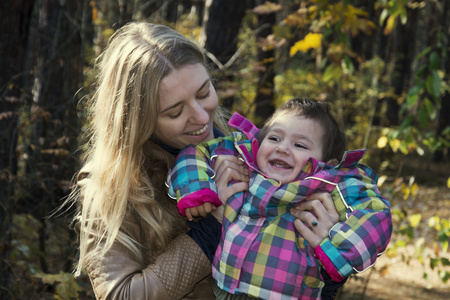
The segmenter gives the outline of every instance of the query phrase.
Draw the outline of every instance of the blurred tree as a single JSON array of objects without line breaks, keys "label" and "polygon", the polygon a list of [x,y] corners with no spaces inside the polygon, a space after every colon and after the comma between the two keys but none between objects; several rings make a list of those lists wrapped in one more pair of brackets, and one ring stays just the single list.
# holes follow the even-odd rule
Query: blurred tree
[{"label": "blurred tree", "polygon": [[272,27],[276,24],[277,17],[276,13],[282,9],[282,6],[278,4],[270,2],[266,2],[259,5],[252,10],[257,15],[258,31],[256,35],[257,44],[259,43],[257,56],[258,68],[257,66],[258,81],[256,95],[254,100],[255,108],[254,112],[255,116],[255,124],[258,126],[262,126],[267,119],[271,116],[275,109],[274,104],[274,90],[275,86],[274,82],[275,74],[275,49],[270,44],[265,42],[273,33]]},{"label": "blurred tree", "polygon": [[[450,113],[450,91],[448,89],[441,94],[441,105],[438,116],[438,123],[436,131],[436,136],[441,136],[447,143],[436,149],[434,153],[434,161],[439,162],[450,161]],[[444,78],[448,83],[450,80],[450,10],[450,1],[444,1],[442,8],[442,12],[441,23],[437,32],[438,44],[440,38],[441,40],[442,46],[440,50],[440,55],[442,59],[441,66],[444,72]],[[448,133],[445,133],[446,129]]]},{"label": "blurred tree", "polygon": [[0,45],[0,227],[0,295],[0,299],[10,299],[8,288],[9,284],[10,267],[8,262],[11,249],[11,227],[15,206],[14,192],[16,187],[17,161],[16,151],[19,127],[19,109],[27,96],[21,87],[24,75],[28,75],[23,69],[31,15],[34,0],[5,0],[0,2],[0,36],[2,41]]},{"label": "blurred tree", "polygon": [[[242,0],[231,0],[227,1],[215,0],[206,0],[205,5],[205,12],[203,22],[202,35],[200,38],[200,42],[209,53],[208,55],[212,63],[210,64],[218,83],[219,94],[221,89],[226,89],[229,83],[234,81],[234,73],[228,69],[227,63],[237,51],[238,36],[242,20],[245,15],[250,1]],[[231,111],[234,101],[234,94],[224,95],[221,98],[223,106]]]},{"label": "blurred tree", "polygon": [[42,254],[40,258],[42,271],[49,272],[45,254],[46,253],[47,223],[45,219],[51,212],[61,204],[61,200],[69,193],[70,181],[75,171],[77,161],[78,135],[80,131],[80,126],[77,115],[77,104],[80,96],[77,92],[82,82],[84,53],[81,43],[84,34],[81,29],[90,27],[83,23],[83,14],[87,0],[76,0],[64,2],[53,0],[39,0],[30,37],[30,58],[34,73],[30,83],[26,85],[31,87],[32,100],[25,115],[21,121],[24,129],[21,134],[23,157],[23,173],[21,177],[16,213],[24,213],[31,214],[41,221],[42,225],[39,229],[39,248]]}]

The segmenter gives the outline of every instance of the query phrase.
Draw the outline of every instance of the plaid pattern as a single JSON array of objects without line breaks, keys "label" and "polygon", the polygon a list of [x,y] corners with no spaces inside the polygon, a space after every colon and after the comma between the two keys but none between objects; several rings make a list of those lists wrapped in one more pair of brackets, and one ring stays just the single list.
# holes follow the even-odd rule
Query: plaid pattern
[{"label": "plaid pattern", "polygon": [[[334,168],[312,158],[307,163],[294,182],[283,185],[274,180],[267,178],[257,170],[252,153],[256,153],[258,145],[247,138],[253,138],[258,129],[250,126],[245,119],[233,117],[237,128],[245,128],[247,136],[241,133],[234,133],[230,136],[185,149],[177,159],[176,166],[171,171],[168,178],[169,194],[179,200],[186,195],[198,192],[205,188],[216,190],[213,180],[214,172],[211,167],[214,155],[223,154],[240,155],[251,169],[249,191],[237,194],[230,198],[225,208],[222,237],[213,262],[213,275],[220,288],[230,293],[242,293],[265,299],[319,299],[323,283],[320,274],[319,259],[328,273],[346,277],[355,272],[364,270],[375,262],[377,256],[386,249],[392,229],[389,202],[379,195],[376,185],[377,176],[371,169],[358,163],[364,152],[360,150],[347,152],[340,164]],[[340,216],[340,222],[333,227],[328,238],[324,239],[319,248],[321,255],[316,259],[317,254],[297,232],[293,224],[294,218],[288,211],[313,193],[319,191],[330,192]]]}]

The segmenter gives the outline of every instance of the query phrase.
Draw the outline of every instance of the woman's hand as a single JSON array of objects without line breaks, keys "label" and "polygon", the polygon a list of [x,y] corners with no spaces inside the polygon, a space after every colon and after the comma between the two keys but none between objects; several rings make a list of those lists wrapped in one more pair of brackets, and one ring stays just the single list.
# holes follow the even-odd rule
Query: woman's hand
[{"label": "woman's hand", "polygon": [[[243,162],[233,155],[218,155],[215,160],[214,167],[215,175],[214,180],[217,187],[218,196],[222,203],[225,204],[230,196],[236,193],[244,191],[248,189],[249,176],[248,175],[248,169]],[[224,205],[217,207],[209,203],[204,203],[203,205],[193,208],[187,209],[185,212],[188,219],[192,220],[193,217],[198,216],[204,217],[210,212],[221,224],[223,220]],[[228,185],[232,180],[237,182],[231,185]]]},{"label": "woman's hand", "polygon": [[294,222],[294,226],[313,248],[317,246],[327,237],[330,230],[335,224],[339,222],[339,215],[336,209],[330,194],[325,192],[321,193],[314,193],[299,205],[291,210],[291,214],[297,218]]},{"label": "woman's hand", "polygon": [[[248,190],[249,175],[249,171],[243,161],[234,156],[230,155],[220,155],[216,158],[214,166],[214,170],[216,174],[214,180],[217,186],[219,199],[225,204],[229,198],[236,193]],[[239,181],[230,185],[227,184],[232,181],[232,180]]]}]

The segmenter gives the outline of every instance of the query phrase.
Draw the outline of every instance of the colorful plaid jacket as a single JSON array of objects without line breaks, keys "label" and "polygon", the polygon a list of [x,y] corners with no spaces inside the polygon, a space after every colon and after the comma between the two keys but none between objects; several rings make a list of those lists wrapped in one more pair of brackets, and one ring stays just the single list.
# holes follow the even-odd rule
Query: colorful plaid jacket
[{"label": "colorful plaid jacket", "polygon": [[[278,182],[265,176],[256,168],[256,156],[258,144],[254,138],[258,130],[253,124],[241,116],[235,114],[229,122],[230,126],[243,132],[235,132],[227,137],[185,148],[179,155],[174,166],[169,173],[167,182],[170,196],[177,199],[180,213],[184,214],[185,208],[199,205],[207,201],[220,205],[215,184],[213,166],[215,156],[222,154],[239,155],[249,167],[251,176],[248,192],[236,194],[228,200],[225,210],[221,240],[213,262],[213,276],[220,288],[231,293],[242,293],[265,299],[320,299],[321,290],[324,284],[319,273],[322,266],[335,281],[340,281],[354,273],[363,271],[372,266],[377,258],[386,248],[390,239],[392,228],[389,202],[379,194],[376,184],[377,174],[368,167],[358,163],[364,154],[365,150],[347,151],[339,165],[333,167],[311,158],[306,164],[294,182],[282,185]],[[294,217],[288,212],[311,194],[319,191],[330,192],[340,216],[340,222],[331,229],[328,237],[314,249],[297,233],[293,224]]]}]

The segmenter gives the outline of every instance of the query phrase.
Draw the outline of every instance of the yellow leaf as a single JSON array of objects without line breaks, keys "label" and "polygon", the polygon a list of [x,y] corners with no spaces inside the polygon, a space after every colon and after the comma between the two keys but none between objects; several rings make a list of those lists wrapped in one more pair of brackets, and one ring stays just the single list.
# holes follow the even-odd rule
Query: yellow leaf
[{"label": "yellow leaf", "polygon": [[380,148],[384,148],[386,146],[388,142],[388,138],[385,136],[383,136],[379,138],[377,142],[377,147]]},{"label": "yellow leaf", "polygon": [[409,197],[411,190],[405,183],[402,183],[401,186],[401,191],[403,195],[403,199],[405,200]]},{"label": "yellow leaf", "polygon": [[383,176],[380,176],[377,183],[378,187],[381,187],[388,178],[386,175],[381,175]]},{"label": "yellow leaf", "polygon": [[447,187],[450,188],[450,176],[447,181]]},{"label": "yellow leaf", "polygon": [[411,187],[411,194],[412,196],[416,196],[419,190],[419,187],[417,183],[414,183]]},{"label": "yellow leaf", "polygon": [[391,147],[394,152],[398,152],[396,151],[400,148],[401,144],[401,141],[398,139],[393,139],[395,140],[391,140],[389,143]]},{"label": "yellow leaf", "polygon": [[276,3],[272,3],[272,2],[267,1],[263,4],[259,5],[253,9],[253,13],[260,14],[258,15],[263,15],[273,13],[278,11],[282,9],[282,5]]},{"label": "yellow leaf", "polygon": [[434,216],[430,218],[428,223],[429,227],[434,228],[438,231],[442,230],[441,229],[440,222],[440,217],[438,216]]},{"label": "yellow leaf", "polygon": [[386,252],[387,256],[391,258],[396,257],[398,254],[397,248],[393,248],[391,247],[387,249]]},{"label": "yellow leaf", "polygon": [[411,216],[410,220],[410,224],[413,228],[417,227],[420,222],[422,216],[420,215],[422,214],[415,214]]},{"label": "yellow leaf", "polygon": [[395,27],[396,25],[396,16],[390,16],[387,21],[384,31],[385,36],[386,35],[389,35]]},{"label": "yellow leaf", "polygon": [[387,275],[389,266],[387,265],[382,266],[379,270],[379,274],[383,277]]},{"label": "yellow leaf", "polygon": [[290,51],[290,55],[291,57],[295,55],[298,51],[306,52],[310,49],[315,49],[321,47],[321,42],[322,34],[310,33],[308,33],[303,40],[301,40],[297,42],[291,47]]}]

